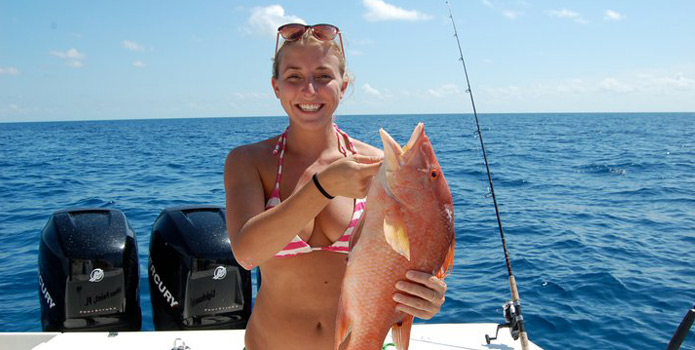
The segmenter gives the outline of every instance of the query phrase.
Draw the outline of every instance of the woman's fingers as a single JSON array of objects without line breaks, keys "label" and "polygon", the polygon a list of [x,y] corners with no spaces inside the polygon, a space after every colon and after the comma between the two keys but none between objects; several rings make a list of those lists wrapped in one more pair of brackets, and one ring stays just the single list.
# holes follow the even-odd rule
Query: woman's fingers
[{"label": "woman's fingers", "polygon": [[402,292],[394,294],[394,300],[398,302],[397,308],[402,311],[423,319],[429,319],[438,313],[445,300],[446,286],[444,281],[430,274],[412,270],[405,275],[411,281],[400,281],[396,284],[396,288]]},{"label": "woman's fingers", "polygon": [[431,319],[436,313],[429,310],[411,306],[413,303],[417,303],[417,299],[401,294],[395,294],[394,299],[400,304],[397,304],[396,309],[405,313],[412,315],[421,319]]},{"label": "woman's fingers", "polygon": [[352,198],[362,198],[366,195],[371,179],[377,172],[381,164],[382,158],[378,157],[359,155],[354,155],[340,159],[336,161],[320,172],[319,177],[320,182],[326,191],[335,196],[337,195]]},{"label": "woman's fingers", "polygon": [[[431,291],[428,292],[433,292],[436,294],[431,298],[442,298],[446,291],[446,286],[445,282],[441,279],[431,274],[415,270],[411,270],[406,273],[406,278],[412,281],[422,285],[426,287]],[[431,295],[422,295],[423,299],[428,297]]]},{"label": "woman's fingers", "polygon": [[357,162],[363,164],[370,164],[379,163],[379,164],[383,161],[383,157],[371,156],[357,154],[349,157],[347,158],[351,158],[353,159]]}]

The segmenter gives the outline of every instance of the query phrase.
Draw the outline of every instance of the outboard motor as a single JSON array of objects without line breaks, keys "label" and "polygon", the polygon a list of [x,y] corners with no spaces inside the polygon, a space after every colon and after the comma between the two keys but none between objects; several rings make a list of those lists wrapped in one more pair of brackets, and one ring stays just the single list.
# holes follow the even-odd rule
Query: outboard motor
[{"label": "outboard motor", "polygon": [[39,270],[38,277],[42,327],[44,331],[135,331],[141,329],[141,313],[138,290],[139,280],[137,245],[135,235],[123,212],[117,209],[87,208],[85,209],[68,209],[55,212],[49,219],[42,232],[39,249]]},{"label": "outboard motor", "polygon": [[239,266],[232,253],[229,238],[227,233],[224,208],[213,206],[190,206],[164,209],[153,225],[150,247],[149,268],[149,282],[155,330],[202,329],[244,329],[251,313],[251,273]]}]

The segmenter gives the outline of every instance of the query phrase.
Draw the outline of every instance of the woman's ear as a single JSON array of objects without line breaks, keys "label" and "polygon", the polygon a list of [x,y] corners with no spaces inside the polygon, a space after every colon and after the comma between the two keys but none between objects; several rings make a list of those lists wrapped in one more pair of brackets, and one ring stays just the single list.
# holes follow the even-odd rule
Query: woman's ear
[{"label": "woman's ear", "polygon": [[271,84],[276,97],[276,98],[280,98],[279,95],[279,89],[277,79],[273,77],[272,79],[271,77]]},{"label": "woman's ear", "polygon": [[348,76],[346,75],[344,76],[343,77],[340,92],[340,98],[342,99],[344,95],[346,90],[350,83],[350,80]]}]

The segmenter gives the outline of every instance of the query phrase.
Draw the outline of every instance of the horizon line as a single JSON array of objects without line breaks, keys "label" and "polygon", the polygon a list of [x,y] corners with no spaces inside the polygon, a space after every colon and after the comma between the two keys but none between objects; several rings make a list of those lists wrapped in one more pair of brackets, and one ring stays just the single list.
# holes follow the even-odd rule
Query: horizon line
[{"label": "horizon line", "polygon": [[[36,120],[20,121],[14,120],[4,121],[0,121],[0,124],[42,123],[83,122],[130,121],[174,120],[195,119],[223,119],[246,118],[287,118],[287,115],[255,115],[251,116],[190,116],[182,117],[138,118],[98,119],[78,119],[56,120]],[[695,114],[695,111],[656,111],[624,112],[616,112],[611,112],[492,112],[476,113],[480,115],[528,115],[532,114],[536,115],[555,114],[559,115],[576,114]],[[363,114],[339,114],[333,118],[345,117],[386,116],[406,116],[421,115],[426,116],[449,115],[473,115],[473,111],[462,113],[458,112],[454,113],[393,113]]]}]

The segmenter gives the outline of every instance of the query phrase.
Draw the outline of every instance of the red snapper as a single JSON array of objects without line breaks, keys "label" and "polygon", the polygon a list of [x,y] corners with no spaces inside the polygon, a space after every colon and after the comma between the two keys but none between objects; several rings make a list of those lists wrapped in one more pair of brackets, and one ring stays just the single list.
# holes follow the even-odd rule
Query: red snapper
[{"label": "red snapper", "polygon": [[432,273],[442,278],[451,271],[454,255],[454,217],[451,194],[429,140],[424,131],[424,126],[421,122],[416,127],[409,141],[403,148],[382,128],[380,133],[384,149],[384,161],[369,190],[363,219],[353,235],[347,267],[342,286],[336,325],[336,349],[361,350],[371,350],[382,349],[383,342],[390,328],[398,350],[408,349],[413,316],[396,310],[396,302],[392,299],[397,281],[406,280],[405,273],[411,269]]}]

